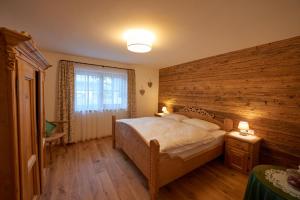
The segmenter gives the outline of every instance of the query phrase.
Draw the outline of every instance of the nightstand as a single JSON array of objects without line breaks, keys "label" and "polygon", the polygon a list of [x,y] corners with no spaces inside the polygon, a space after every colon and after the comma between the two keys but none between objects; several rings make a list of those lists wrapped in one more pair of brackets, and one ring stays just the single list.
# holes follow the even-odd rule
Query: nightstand
[{"label": "nightstand", "polygon": [[155,113],[154,116],[159,117],[161,117],[165,115],[165,113]]},{"label": "nightstand", "polygon": [[225,135],[225,164],[230,167],[238,170],[244,173],[247,173],[252,170],[253,167],[258,164],[259,160],[259,156],[260,144],[262,139],[260,137],[253,135],[242,136],[237,132],[233,131]]}]

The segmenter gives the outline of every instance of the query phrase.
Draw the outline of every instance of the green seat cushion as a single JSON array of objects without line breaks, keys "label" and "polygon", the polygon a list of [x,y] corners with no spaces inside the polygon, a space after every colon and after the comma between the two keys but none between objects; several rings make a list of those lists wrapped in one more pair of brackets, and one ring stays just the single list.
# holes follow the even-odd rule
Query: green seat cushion
[{"label": "green seat cushion", "polygon": [[50,122],[46,120],[46,137],[48,137],[52,135],[54,129],[56,128],[56,124]]}]

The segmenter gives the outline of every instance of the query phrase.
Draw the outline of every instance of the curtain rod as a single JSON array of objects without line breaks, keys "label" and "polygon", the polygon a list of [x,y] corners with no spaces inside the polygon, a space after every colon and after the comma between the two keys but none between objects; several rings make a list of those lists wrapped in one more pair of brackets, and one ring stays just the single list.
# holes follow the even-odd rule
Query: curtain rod
[{"label": "curtain rod", "polygon": [[81,64],[90,65],[102,67],[107,68],[123,69],[126,70],[135,70],[133,69],[126,68],[116,67],[108,66],[96,64],[89,63],[81,62],[76,61],[68,60],[61,59],[60,61],[65,61]]}]

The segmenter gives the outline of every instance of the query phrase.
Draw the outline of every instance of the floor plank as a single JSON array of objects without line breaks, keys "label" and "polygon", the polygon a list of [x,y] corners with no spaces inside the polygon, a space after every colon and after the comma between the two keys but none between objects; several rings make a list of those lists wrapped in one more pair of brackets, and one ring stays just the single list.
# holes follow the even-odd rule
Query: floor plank
[{"label": "floor plank", "polygon": [[[43,200],[112,200],[149,200],[147,185],[147,181],[125,154],[118,150],[111,149],[111,138],[105,138],[96,140],[69,145],[66,152],[61,148],[56,148],[54,155],[53,161],[47,170],[48,174],[45,186],[45,190],[41,198]],[[159,200],[195,200],[199,199],[222,200],[235,200],[242,199],[247,182],[247,176],[224,166],[221,158],[208,163],[205,165],[182,177],[160,189],[159,196]]]}]

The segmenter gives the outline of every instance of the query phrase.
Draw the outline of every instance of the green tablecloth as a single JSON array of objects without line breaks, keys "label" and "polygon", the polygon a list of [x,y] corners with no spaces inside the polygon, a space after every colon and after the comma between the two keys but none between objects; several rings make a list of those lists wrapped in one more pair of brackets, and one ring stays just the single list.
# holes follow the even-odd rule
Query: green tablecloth
[{"label": "green tablecloth", "polygon": [[268,169],[280,169],[285,170],[285,168],[277,166],[269,165],[259,165],[254,168],[251,173],[249,177],[248,183],[246,191],[244,198],[244,200],[294,200],[298,199],[284,192],[280,189],[276,187],[271,183],[267,180],[265,178],[265,171]]}]

